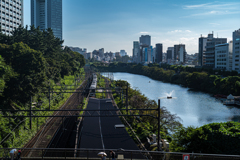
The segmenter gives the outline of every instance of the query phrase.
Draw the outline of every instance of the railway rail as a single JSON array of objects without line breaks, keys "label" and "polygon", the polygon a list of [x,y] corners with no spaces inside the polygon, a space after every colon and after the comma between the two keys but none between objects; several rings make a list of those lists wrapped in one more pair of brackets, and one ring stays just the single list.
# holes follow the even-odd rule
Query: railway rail
[{"label": "railway rail", "polygon": [[[47,119],[45,124],[41,126],[41,128],[37,133],[24,147],[25,148],[53,148],[51,147],[65,148],[68,140],[64,141],[63,140],[63,139],[71,137],[71,134],[73,134],[74,130],[72,129],[77,119],[76,117],[67,117],[63,118],[55,117],[51,117]],[[81,104],[83,100],[84,94],[79,94],[73,93],[68,99],[61,107],[60,109],[77,109],[77,107]],[[38,156],[39,153],[35,152],[31,152],[30,150],[23,150],[22,153],[23,157],[34,157]],[[55,111],[53,114],[54,116],[59,115],[69,115],[73,114],[78,115],[77,111],[73,112],[65,111]],[[89,83],[87,81],[88,77],[87,77],[82,84],[78,89],[82,89],[88,87]],[[50,152],[46,152],[44,154],[51,154]]]}]

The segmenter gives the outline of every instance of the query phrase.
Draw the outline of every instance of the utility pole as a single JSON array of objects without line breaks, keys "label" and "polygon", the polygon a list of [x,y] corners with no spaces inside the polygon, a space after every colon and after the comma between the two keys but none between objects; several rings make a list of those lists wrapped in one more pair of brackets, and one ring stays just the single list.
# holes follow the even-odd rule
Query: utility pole
[{"label": "utility pole", "polygon": [[30,108],[29,112],[30,116],[30,120],[29,125],[30,123],[30,129],[32,129],[32,119],[31,115],[32,105],[32,95],[31,97],[30,104]]},{"label": "utility pole", "polygon": [[50,95],[51,97],[50,93],[51,95],[50,90],[50,83],[49,86],[49,111],[50,109],[50,97],[51,99]]},{"label": "utility pole", "polygon": [[158,99],[158,110],[157,108],[158,112],[158,151],[161,151],[160,140],[161,136],[160,138],[160,99]]},{"label": "utility pole", "polygon": [[127,114],[128,116],[128,81],[127,83],[126,96],[126,104]]}]

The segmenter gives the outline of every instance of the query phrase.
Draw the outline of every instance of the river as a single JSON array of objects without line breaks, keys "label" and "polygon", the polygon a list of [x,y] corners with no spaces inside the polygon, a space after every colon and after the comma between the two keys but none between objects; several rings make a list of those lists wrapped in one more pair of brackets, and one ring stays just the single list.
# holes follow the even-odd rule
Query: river
[{"label": "river", "polygon": [[175,99],[161,99],[161,106],[165,106],[172,114],[176,114],[182,119],[182,123],[184,127],[191,126],[199,127],[205,124],[216,122],[236,121],[240,121],[240,109],[235,107],[231,107],[223,105],[221,101],[216,99],[209,94],[201,92],[196,91],[192,91],[187,88],[177,85],[168,83],[164,83],[160,81],[154,80],[148,77],[140,75],[133,74],[127,73],[118,72],[114,73],[114,80],[124,80],[128,81],[133,88],[138,88],[141,92],[143,94],[150,99],[157,101],[159,97],[165,97],[169,94],[172,94],[173,97],[178,97]]}]

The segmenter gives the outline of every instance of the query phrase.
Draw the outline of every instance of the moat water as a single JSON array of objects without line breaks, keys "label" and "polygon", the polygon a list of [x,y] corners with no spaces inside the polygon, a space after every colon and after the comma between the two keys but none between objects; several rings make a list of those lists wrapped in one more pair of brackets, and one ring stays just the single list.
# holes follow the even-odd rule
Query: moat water
[{"label": "moat water", "polygon": [[182,87],[183,86],[168,83],[164,83],[160,81],[154,80],[150,78],[145,76],[127,73],[115,72],[117,73],[113,73],[114,77],[114,80],[125,80],[130,83],[131,87],[139,89],[141,93],[150,99],[157,101],[159,97],[166,97],[171,94],[174,97],[178,97],[175,99],[161,99],[161,106],[165,106],[172,114],[176,114],[182,119],[182,123],[184,127],[191,126],[199,127],[205,124],[216,122],[240,121],[240,108],[223,105],[221,101],[215,98],[211,95],[203,92],[193,91],[188,88]]}]

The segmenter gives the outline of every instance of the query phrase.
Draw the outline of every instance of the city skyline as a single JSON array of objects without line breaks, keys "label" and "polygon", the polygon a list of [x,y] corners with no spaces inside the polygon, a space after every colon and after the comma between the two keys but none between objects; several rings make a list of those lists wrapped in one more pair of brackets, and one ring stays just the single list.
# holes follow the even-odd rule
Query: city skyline
[{"label": "city skyline", "polygon": [[[193,2],[188,0],[179,2],[175,0],[170,2],[152,0],[126,1],[114,1],[106,0],[101,2],[94,0],[88,1],[80,0],[70,0],[72,1],[63,0],[63,35],[64,45],[86,48],[90,51],[100,48],[104,48],[106,52],[118,52],[123,49],[131,56],[132,54],[132,42],[137,41],[141,35],[150,35],[152,43],[150,44],[154,47],[156,43],[163,43],[163,52],[166,52],[168,47],[172,47],[176,44],[182,43],[186,45],[186,50],[188,54],[193,54],[198,52],[198,39],[201,35],[206,36],[213,31],[215,36],[226,38],[228,38],[228,41],[232,39],[232,32],[240,28],[240,23],[239,19],[240,12],[238,9],[240,6],[240,2],[237,0],[232,0],[227,2],[223,0],[210,2],[206,0]],[[24,25],[30,25],[30,0],[24,0]],[[146,7],[152,8],[146,10]]]}]

